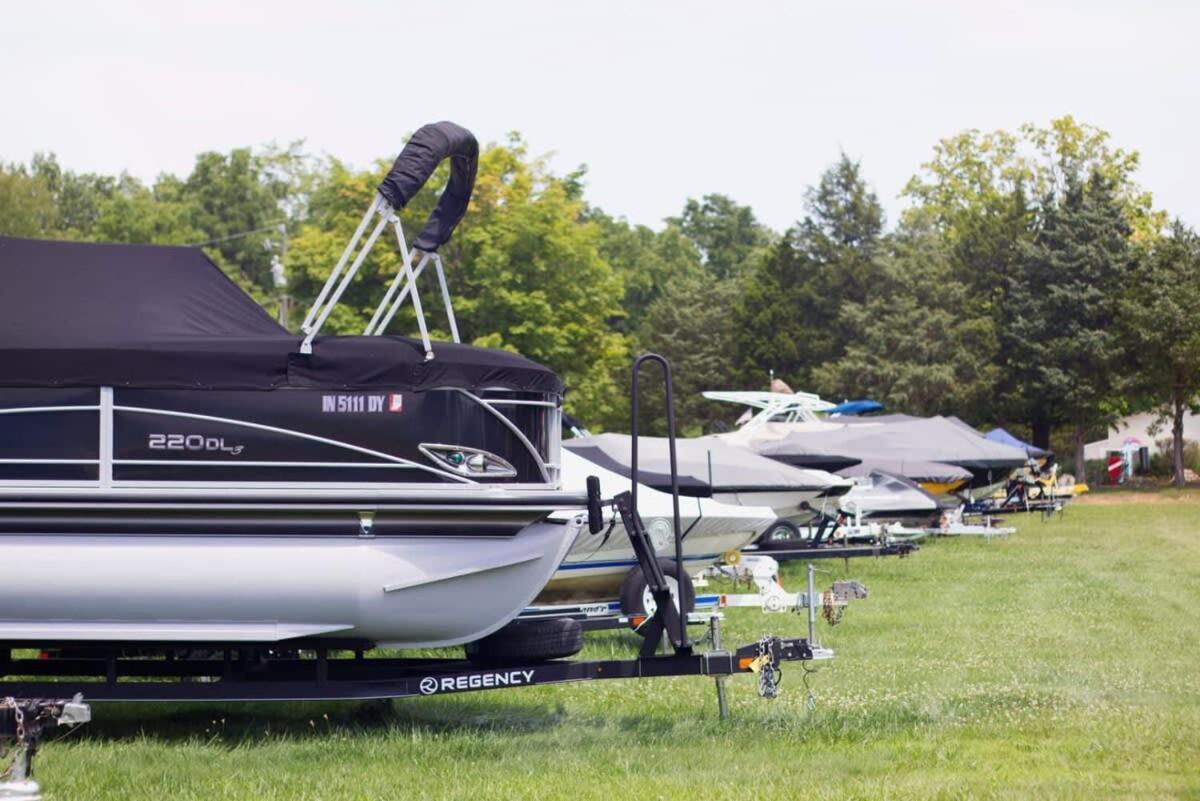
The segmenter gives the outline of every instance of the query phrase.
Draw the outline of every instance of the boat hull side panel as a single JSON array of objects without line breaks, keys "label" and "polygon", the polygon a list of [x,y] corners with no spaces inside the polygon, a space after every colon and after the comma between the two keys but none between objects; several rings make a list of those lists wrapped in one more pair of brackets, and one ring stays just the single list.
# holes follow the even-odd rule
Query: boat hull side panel
[{"label": "boat hull side panel", "polygon": [[236,631],[255,632],[240,639],[284,639],[288,636],[338,636],[400,648],[454,645],[478,639],[510,621],[530,602],[556,569],[580,530],[574,523],[542,522],[528,526],[512,537],[137,536],[7,535],[0,539],[7,563],[40,567],[10,572],[0,587],[0,640],[58,642],[62,641],[185,642],[237,639]]}]

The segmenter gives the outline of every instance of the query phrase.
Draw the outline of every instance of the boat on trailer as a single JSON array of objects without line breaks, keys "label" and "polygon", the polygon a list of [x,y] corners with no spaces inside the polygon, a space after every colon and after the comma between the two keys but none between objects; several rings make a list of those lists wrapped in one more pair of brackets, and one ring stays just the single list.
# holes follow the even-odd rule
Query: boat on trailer
[{"label": "boat on trailer", "polygon": [[[575,519],[551,519],[552,511],[585,506],[585,494],[561,490],[559,470],[561,381],[551,370],[515,354],[460,344],[439,250],[465,212],[475,175],[479,147],[471,133],[449,122],[422,127],[401,152],[296,336],[279,325],[197,248],[0,239],[0,274],[5,300],[0,322],[0,552],[7,569],[0,583],[0,652],[18,645],[219,643],[292,647],[308,641],[356,648],[441,646],[476,641],[508,623],[532,601],[565,557],[582,525]],[[393,232],[403,263],[363,336],[320,336],[321,329],[378,238]],[[450,180],[429,220],[410,248],[397,214],[445,158],[451,160]],[[455,341],[430,343],[416,279],[432,265]],[[386,335],[385,329],[403,303],[412,302],[421,338]]]},{"label": "boat on trailer", "polygon": [[[772,508],[777,518],[798,522],[808,520],[819,508],[835,509],[839,499],[853,488],[853,481],[821,470],[796,468],[761,456],[713,437],[679,439],[676,443],[679,474],[679,491],[682,496],[709,498],[724,504]],[[568,439],[563,447],[625,478],[631,475],[633,443],[629,435],[606,433]],[[643,465],[638,474],[641,483],[661,491],[671,492],[668,438],[641,436],[638,440]]]},{"label": "boat on trailer", "polygon": [[[589,602],[607,602],[623,597],[622,588],[631,582],[644,585],[632,544],[619,515],[612,511],[605,514],[602,528],[594,533],[583,533],[578,537],[561,566],[535,601],[536,605]],[[685,575],[696,573],[755,540],[777,518],[772,508],[731,505],[706,498],[682,496],[679,505]],[[669,560],[674,558],[673,501],[671,494],[646,486],[639,486],[638,510],[657,556]],[[602,497],[611,497],[629,486],[628,478],[587,460],[565,447],[561,455],[564,486],[584,491],[587,477],[598,479]],[[564,511],[553,516],[566,520],[579,513]],[[626,613],[644,612],[644,605],[621,609]],[[632,595],[642,601],[641,589]]]}]

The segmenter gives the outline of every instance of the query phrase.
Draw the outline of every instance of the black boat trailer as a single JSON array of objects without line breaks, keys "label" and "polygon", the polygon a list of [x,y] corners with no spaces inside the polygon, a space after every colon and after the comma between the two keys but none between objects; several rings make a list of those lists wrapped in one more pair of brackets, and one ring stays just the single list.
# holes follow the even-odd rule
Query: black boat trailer
[{"label": "black boat trailer", "polygon": [[454,694],[464,692],[582,681],[683,676],[725,677],[741,673],[759,673],[765,696],[773,697],[783,662],[814,659],[814,653],[806,640],[769,637],[731,652],[720,648],[719,616],[709,626],[717,647],[702,653],[672,653],[621,660],[563,660],[483,666],[458,658],[367,658],[361,651],[340,657],[322,649],[310,654],[268,659],[237,658],[231,649],[208,652],[192,658],[149,659],[136,654],[124,655],[118,651],[51,659],[9,659],[3,663],[3,673],[22,677],[20,681],[4,684],[4,693],[25,698],[55,698],[74,691],[92,701],[161,702],[175,701],[218,702],[379,700]]},{"label": "black boat trailer", "polygon": [[1028,492],[1028,488],[1021,484],[1009,489],[1003,501],[990,498],[980,500],[968,499],[962,505],[960,511],[962,517],[981,517],[988,518],[1005,514],[1026,513],[1039,513],[1042,522],[1048,522],[1056,514],[1060,517],[1064,516],[1069,497],[1050,497],[1030,498]]},{"label": "black boat trailer", "polygon": [[[720,615],[711,616],[708,627],[709,651],[696,652],[688,634],[686,616],[679,613],[648,534],[637,511],[638,370],[645,361],[659,362],[664,374],[673,489],[676,557],[682,563],[671,372],[667,360],[655,354],[643,354],[633,363],[633,456],[631,489],[608,501],[621,517],[657,608],[641,630],[645,636],[638,657],[624,660],[562,660],[484,667],[462,659],[426,658],[368,658],[360,643],[285,643],[287,652],[245,648],[245,644],[208,644],[181,653],[177,644],[160,644],[153,658],[147,658],[147,644],[79,646],[68,642],[61,656],[46,659],[17,657],[10,650],[0,650],[0,743],[15,742],[18,763],[9,773],[14,782],[0,785],[0,799],[40,799],[37,786],[29,777],[40,734],[49,723],[75,724],[90,720],[90,709],[84,701],[168,702],[321,701],[409,698],[570,682],[702,675],[715,679],[720,718],[729,717],[725,680],[734,674],[756,674],[760,696],[771,699],[777,694],[783,663],[829,658],[832,654],[802,638],[786,639],[770,636],[731,651],[721,648]],[[593,532],[603,528],[603,508],[598,479],[588,479],[588,519]],[[669,652],[658,653],[665,637]]]},{"label": "black boat trailer", "polygon": [[903,558],[918,550],[919,546],[913,541],[888,539],[854,543],[845,541],[838,545],[836,532],[845,525],[844,517],[814,508],[806,501],[801,508],[814,513],[815,529],[813,536],[792,547],[765,546],[761,543],[741,549],[743,553],[769,556],[780,562],[801,560],[848,559],[854,558],[894,556]]},{"label": "black boat trailer", "polygon": [[894,556],[903,558],[920,549],[916,542],[905,541],[889,541],[889,542],[855,545],[828,545],[820,547],[804,547],[781,549],[767,549],[751,550],[743,549],[743,553],[769,556],[780,562],[804,560],[811,561],[820,560]]}]

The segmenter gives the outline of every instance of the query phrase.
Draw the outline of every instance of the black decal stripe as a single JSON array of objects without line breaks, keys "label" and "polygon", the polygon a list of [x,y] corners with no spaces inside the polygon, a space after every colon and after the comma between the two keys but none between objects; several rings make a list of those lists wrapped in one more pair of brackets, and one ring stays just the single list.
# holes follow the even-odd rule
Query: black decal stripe
[{"label": "black decal stripe", "polygon": [[292,510],[266,511],[214,512],[152,509],[140,510],[20,510],[0,509],[0,534],[15,535],[59,534],[68,535],[92,535],[297,536],[359,536],[366,533],[376,537],[411,536],[434,536],[511,537],[543,515],[519,510],[472,511],[422,510],[377,512],[371,515],[369,528],[365,526],[359,514],[348,511],[297,512]]}]

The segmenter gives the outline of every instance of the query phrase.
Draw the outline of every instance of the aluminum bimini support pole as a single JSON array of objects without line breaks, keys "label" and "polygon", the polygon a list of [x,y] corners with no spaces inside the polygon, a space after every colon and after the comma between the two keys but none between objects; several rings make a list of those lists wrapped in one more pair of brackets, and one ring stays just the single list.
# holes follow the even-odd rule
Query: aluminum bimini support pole
[{"label": "aluminum bimini support pole", "polygon": [[[356,274],[376,241],[389,221],[395,218],[394,211],[378,194],[372,202],[354,234],[302,325],[302,330],[306,335],[301,345],[301,352],[307,354],[312,353],[312,342]],[[345,264],[366,228],[372,215],[378,212],[381,217],[350,267],[342,275]],[[336,288],[330,295],[330,288],[336,283]]]},{"label": "aluminum bimini support pole", "polygon": [[[421,258],[415,267],[409,270],[410,258],[409,263],[405,263],[397,274],[365,330],[364,335],[383,335],[411,290],[414,294],[414,308],[420,309],[419,301],[416,297],[415,281],[420,278],[428,264],[432,262],[436,271],[439,285],[449,324],[452,340],[456,343],[461,342],[441,256],[436,253],[422,252]],[[403,239],[398,229],[398,237],[401,241],[401,249],[404,249]]]},{"label": "aluminum bimini support pole", "polygon": [[[434,355],[416,281],[432,260],[435,268],[454,343],[461,342],[441,257],[435,252],[421,252],[421,258],[414,269],[412,251],[408,246],[400,220],[386,200],[378,195],[372,202],[301,326],[305,336],[300,349],[302,353],[311,354],[313,341],[336,306],[386,226],[391,223],[395,233],[402,261],[402,265],[364,331],[364,335],[382,335],[410,293],[425,355],[425,361],[433,360]],[[349,267],[346,266],[368,227],[372,216],[377,213],[381,216]]]},{"label": "aluminum bimini support pole", "polygon": [[381,196],[377,194],[365,213],[356,230],[340,258],[306,316],[301,328],[306,334],[310,331],[315,317],[326,300],[331,289],[338,278],[355,247],[364,232],[371,217],[378,209],[383,200]]},{"label": "aluminum bimini support pole", "polygon": [[[399,307],[410,291],[410,284],[406,282],[407,273],[403,265],[397,273],[363,333],[364,336],[379,335],[387,328]],[[428,263],[432,258],[431,254],[424,253],[413,271],[413,276],[419,278]],[[403,282],[403,287],[398,296],[395,295]]]},{"label": "aluminum bimini support pole", "polygon": [[[428,361],[434,358],[429,336],[416,282],[416,278],[412,264],[412,255],[408,248],[399,219],[393,218],[397,241],[403,257],[403,271],[407,278],[407,286],[411,288],[412,300],[422,342],[425,352],[425,360]],[[390,322],[390,315],[387,321]]]},{"label": "aluminum bimini support pole", "polygon": [[[434,357],[416,284],[416,280],[434,254],[425,252],[414,271],[412,263],[413,251],[408,248],[401,223],[397,217],[394,221],[394,228],[402,260],[402,265],[384,297],[364,331],[364,335],[380,335],[384,332],[408,294],[412,292],[413,304],[427,361]],[[403,289],[397,294],[397,290],[401,285],[403,281]]]},{"label": "aluminum bimini support pole", "polygon": [[433,254],[434,263],[451,331],[452,338],[455,343],[460,343],[460,338],[452,303],[444,271],[443,264],[440,254]]}]

